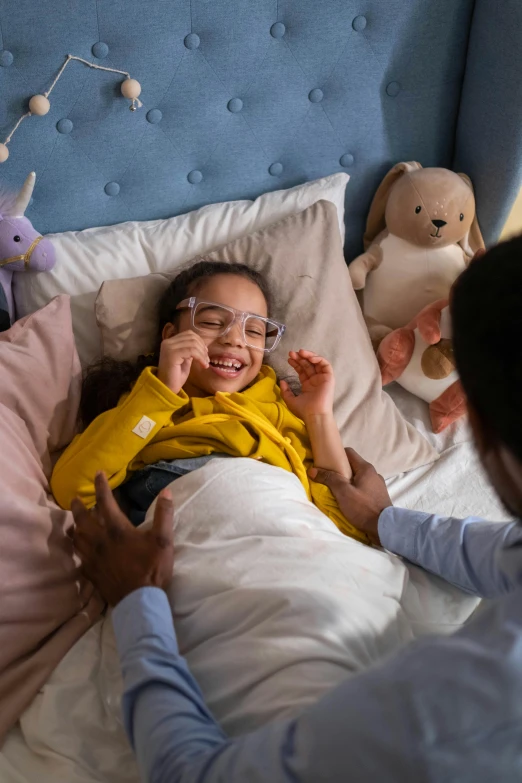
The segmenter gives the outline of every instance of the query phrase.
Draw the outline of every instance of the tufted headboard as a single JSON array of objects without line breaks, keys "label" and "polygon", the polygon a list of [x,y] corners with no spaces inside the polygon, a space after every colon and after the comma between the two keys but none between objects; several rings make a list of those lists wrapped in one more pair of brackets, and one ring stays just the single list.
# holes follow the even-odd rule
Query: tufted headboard
[{"label": "tufted headboard", "polygon": [[6,137],[32,95],[46,90],[68,53],[130,72],[142,85],[143,108],[133,113],[119,92],[120,78],[72,62],[53,91],[49,115],[27,118],[13,138],[9,160],[0,166],[0,180],[18,187],[31,169],[37,171],[37,185],[28,215],[43,233],[127,221],[172,216],[211,202],[254,197],[267,190],[284,188],[341,170],[353,177],[347,191],[347,258],[359,251],[369,201],[383,173],[398,160],[418,160],[424,165],[443,165],[467,172],[475,183],[482,229],[488,242],[498,235],[522,180],[522,9],[520,0],[311,0],[2,0],[0,7],[0,141]]}]

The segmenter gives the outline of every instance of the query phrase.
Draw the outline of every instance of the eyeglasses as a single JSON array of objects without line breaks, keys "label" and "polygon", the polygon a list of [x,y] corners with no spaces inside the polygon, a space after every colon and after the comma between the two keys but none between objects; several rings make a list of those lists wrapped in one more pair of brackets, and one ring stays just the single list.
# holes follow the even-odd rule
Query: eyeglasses
[{"label": "eyeglasses", "polygon": [[179,303],[176,309],[191,309],[191,325],[193,330],[203,336],[216,338],[227,334],[236,323],[240,323],[244,344],[253,349],[270,353],[277,347],[286,328],[284,324],[249,312],[239,311],[234,308],[217,303],[202,300],[196,297],[191,297]]}]

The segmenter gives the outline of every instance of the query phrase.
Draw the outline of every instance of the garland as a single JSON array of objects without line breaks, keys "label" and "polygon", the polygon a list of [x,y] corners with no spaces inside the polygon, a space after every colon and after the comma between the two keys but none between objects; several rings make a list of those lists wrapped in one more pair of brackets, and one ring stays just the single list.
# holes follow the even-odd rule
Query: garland
[{"label": "garland", "polygon": [[64,63],[48,90],[42,94],[38,94],[31,97],[29,101],[29,111],[21,116],[3,143],[0,143],[0,163],[5,162],[9,156],[9,151],[8,146],[14,134],[24,120],[28,117],[33,115],[38,116],[44,116],[50,111],[50,102],[48,97],[58,82],[68,64],[73,60],[78,61],[94,69],[123,74],[126,78],[121,85],[121,92],[123,96],[131,101],[130,110],[133,111],[142,106],[139,96],[141,92],[141,84],[136,80],[131,78],[128,72],[121,70],[98,65],[76,56],[68,54]]}]

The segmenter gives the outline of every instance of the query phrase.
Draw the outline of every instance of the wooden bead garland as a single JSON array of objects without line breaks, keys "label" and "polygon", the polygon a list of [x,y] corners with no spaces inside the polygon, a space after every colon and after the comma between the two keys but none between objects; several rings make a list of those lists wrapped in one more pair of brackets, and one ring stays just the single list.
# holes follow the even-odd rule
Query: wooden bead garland
[{"label": "wooden bead garland", "polygon": [[126,78],[121,85],[121,92],[123,96],[131,101],[130,110],[134,111],[142,106],[139,96],[141,93],[141,85],[137,80],[132,78],[128,72],[121,70],[98,65],[79,57],[68,54],[64,63],[50,87],[45,93],[32,96],[29,101],[29,111],[21,116],[12,130],[3,143],[0,143],[0,163],[5,162],[9,156],[9,151],[8,146],[14,134],[24,119],[32,115],[39,116],[45,116],[50,110],[51,105],[48,97],[71,60],[76,60],[94,69],[123,74]]},{"label": "wooden bead garland", "polygon": [[32,115],[42,116],[48,113],[50,109],[50,103],[47,97],[43,95],[34,95],[29,102],[29,109]]}]

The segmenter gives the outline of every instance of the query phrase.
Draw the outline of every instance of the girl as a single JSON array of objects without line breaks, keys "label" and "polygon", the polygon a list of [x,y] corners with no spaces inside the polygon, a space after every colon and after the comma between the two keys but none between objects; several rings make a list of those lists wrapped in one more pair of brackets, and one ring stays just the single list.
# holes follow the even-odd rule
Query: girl
[{"label": "girl", "polygon": [[350,476],[350,468],[333,415],[334,376],[329,362],[308,350],[290,351],[288,360],[299,376],[302,392],[296,396],[285,381],[278,386],[274,371],[262,361],[276,348],[286,327],[269,317],[269,293],[261,275],[244,265],[201,261],[177,276],[165,294],[160,307],[160,335],[158,351],[152,357],[142,357],[135,363],[104,360],[86,373],[79,412],[84,429],[67,448],[55,466],[50,485],[59,504],[66,509],[77,496],[89,507],[95,504],[94,477],[100,468],[106,472],[111,488],[119,487],[120,502],[135,524],[143,520],[146,510],[160,491],[176,477],[201,466],[215,456],[237,456],[258,459],[293,472],[303,484],[310,498],[329,516],[342,531],[362,540],[362,536],[343,516],[326,486],[309,481],[306,470],[312,465]]}]

